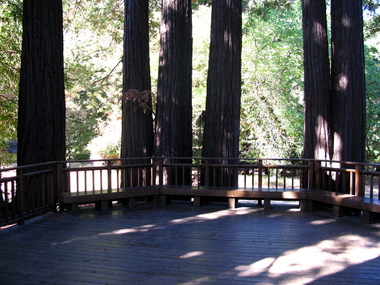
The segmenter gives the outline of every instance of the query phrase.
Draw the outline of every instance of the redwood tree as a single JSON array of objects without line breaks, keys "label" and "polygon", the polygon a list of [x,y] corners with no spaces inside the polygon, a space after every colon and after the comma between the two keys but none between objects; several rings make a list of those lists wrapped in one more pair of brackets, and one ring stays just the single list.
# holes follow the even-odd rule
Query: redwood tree
[{"label": "redwood tree", "polygon": [[[136,158],[151,157],[153,150],[153,126],[152,109],[151,90],[150,71],[149,48],[149,0],[126,0],[124,3],[125,12],[124,23],[124,45],[123,68],[123,91],[122,114],[122,132],[121,153],[122,163],[128,164],[139,163],[144,162],[140,160],[126,160],[126,158]],[[128,169],[124,174],[122,182],[122,186],[130,185],[131,186],[141,185],[150,183],[150,171],[139,173],[138,169],[134,169],[131,173]]]},{"label": "redwood tree", "polygon": [[331,122],[331,104],[330,81],[330,74],[327,31],[326,10],[325,0],[302,0],[303,21],[304,65],[304,149],[304,158],[328,159],[332,159]]},{"label": "redwood tree", "polygon": [[365,143],[365,81],[363,35],[363,21],[362,0],[352,0],[348,1],[340,0],[332,0],[331,5],[332,54],[332,68],[331,72],[332,92],[333,123],[334,141],[334,159],[348,161],[364,161]]},{"label": "redwood tree", "polygon": [[[160,36],[160,49],[157,91],[156,124],[154,144],[155,148],[155,155],[159,157],[192,157],[192,96],[191,92],[192,88],[192,45],[191,0],[162,0],[162,10]],[[175,177],[169,173],[166,173],[169,183],[174,182]],[[190,171],[185,178],[187,184],[190,178]],[[182,175],[178,173],[177,179],[181,179]]]},{"label": "redwood tree", "polygon": [[[213,157],[236,158],[239,154],[239,138],[240,116],[241,88],[241,60],[242,38],[242,4],[240,0],[221,0],[212,2],[211,31],[211,36],[208,77],[207,82],[207,93],[202,155],[204,157]],[[222,180],[226,186],[227,181],[232,186],[237,185],[237,172],[231,172],[227,171],[222,175],[225,177],[212,177],[210,183],[220,184]],[[218,161],[218,162],[228,164],[232,161]]]},{"label": "redwood tree", "polygon": [[19,97],[18,124],[18,166],[50,161],[61,161],[65,159],[65,104],[63,62],[63,38],[62,15],[62,0],[23,0],[23,35]]},{"label": "redwood tree", "polygon": [[123,92],[122,115],[122,135],[121,158],[138,157],[148,157],[152,155],[153,145],[153,128],[151,90],[149,50],[149,0],[125,0],[125,7],[124,44],[123,71]]}]

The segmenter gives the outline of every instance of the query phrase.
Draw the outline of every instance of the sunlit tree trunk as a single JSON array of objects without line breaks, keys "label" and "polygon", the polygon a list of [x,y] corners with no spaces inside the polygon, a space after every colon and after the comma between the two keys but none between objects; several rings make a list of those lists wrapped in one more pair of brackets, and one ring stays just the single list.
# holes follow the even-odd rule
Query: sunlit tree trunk
[{"label": "sunlit tree trunk", "polygon": [[325,0],[302,0],[303,24],[304,60],[304,120],[304,158],[328,159],[332,159],[331,122],[331,104],[330,81],[330,74],[327,31],[326,10]]},{"label": "sunlit tree trunk", "polygon": [[[192,88],[192,45],[191,0],[162,0],[162,5],[160,49],[157,95],[156,127],[154,143],[155,147],[155,156],[162,157],[192,157],[192,96],[191,92]],[[167,172],[165,175],[168,183],[172,184],[177,178],[177,183],[181,183],[183,175],[180,173],[174,177],[173,173]],[[186,185],[190,182],[190,171],[184,177]]]},{"label": "sunlit tree trunk", "polygon": [[63,62],[63,37],[62,0],[25,0],[23,4],[23,33],[22,56],[19,97],[18,124],[18,165],[25,165],[42,162],[53,161],[61,161],[65,159],[65,104]]},{"label": "sunlit tree trunk", "polygon": [[[239,156],[239,138],[240,116],[241,90],[241,60],[242,38],[242,3],[238,0],[219,0],[212,3],[211,37],[207,86],[207,93],[202,157],[212,157],[235,158]],[[237,171],[225,171],[222,177],[212,177],[209,181],[213,184],[227,183],[233,186],[237,185]],[[228,164],[234,162],[222,160],[217,163]]]},{"label": "sunlit tree trunk", "polygon": [[365,83],[364,60],[363,33],[363,23],[362,0],[352,0],[348,1],[340,0],[332,0],[331,5],[332,47],[332,96],[334,143],[334,159],[348,161],[364,161],[365,143]]}]

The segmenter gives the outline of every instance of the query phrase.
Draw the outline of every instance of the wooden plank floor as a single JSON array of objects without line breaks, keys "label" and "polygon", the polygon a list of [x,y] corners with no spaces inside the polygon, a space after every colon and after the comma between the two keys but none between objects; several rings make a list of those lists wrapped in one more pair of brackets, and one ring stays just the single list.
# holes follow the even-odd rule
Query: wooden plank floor
[{"label": "wooden plank floor", "polygon": [[359,218],[349,218],[333,219],[324,212],[310,213],[283,206],[274,206],[270,213],[264,212],[262,207],[255,205],[240,205],[235,209],[227,209],[225,204],[210,204],[197,209],[187,203],[174,203],[162,208],[156,208],[144,203],[131,210],[117,206],[107,213],[98,213],[92,208],[83,210],[76,216],[65,213],[49,214],[20,226],[0,230],[0,284],[211,284],[380,284],[380,224],[364,225]]}]

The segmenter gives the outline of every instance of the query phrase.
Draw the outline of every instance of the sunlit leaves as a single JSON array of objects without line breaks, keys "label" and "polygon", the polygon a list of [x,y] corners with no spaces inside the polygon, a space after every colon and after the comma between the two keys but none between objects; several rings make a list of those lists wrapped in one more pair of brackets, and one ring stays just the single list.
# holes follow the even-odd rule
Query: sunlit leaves
[{"label": "sunlit leaves", "polygon": [[[65,53],[65,82],[67,102],[67,146],[69,158],[88,158],[90,154],[88,146],[92,139],[102,134],[109,118],[117,119],[121,116],[119,99],[121,95],[122,73],[121,61],[123,49],[124,1],[120,0],[81,0],[74,1],[64,0]],[[120,137],[120,133],[115,135]]]},{"label": "sunlit leaves", "polygon": [[367,102],[366,111],[367,115],[366,126],[366,160],[373,162],[380,162],[380,54],[378,50],[374,47],[366,47],[365,51],[366,63],[366,88]]},{"label": "sunlit leaves", "polygon": [[[269,1],[256,1],[261,4],[247,14],[244,27],[243,60],[243,69],[242,74],[243,86],[241,130],[241,156],[268,157],[300,157],[302,146],[303,121],[302,82],[303,75],[302,52],[302,29],[299,3],[288,4],[276,0],[275,7],[263,5]],[[257,18],[258,7],[262,8],[266,15],[260,14]],[[286,5],[286,9],[277,9],[282,5]]]},{"label": "sunlit leaves", "polygon": [[21,47],[22,23],[22,2],[17,0],[11,1],[2,1],[0,4],[0,165],[10,163],[15,161],[15,155],[11,154],[7,151],[8,143],[16,139],[17,115],[17,99],[19,78]]}]

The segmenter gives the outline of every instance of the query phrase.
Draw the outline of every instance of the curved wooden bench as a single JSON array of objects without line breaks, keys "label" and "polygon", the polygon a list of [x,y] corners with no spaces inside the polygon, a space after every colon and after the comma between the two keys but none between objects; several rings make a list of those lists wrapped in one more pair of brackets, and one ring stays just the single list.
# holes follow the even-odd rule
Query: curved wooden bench
[{"label": "curved wooden bench", "polygon": [[228,198],[228,203],[230,208],[234,208],[239,199],[264,201],[264,210],[269,212],[271,204],[271,200],[277,200],[300,201],[300,207],[301,211],[314,211],[319,209],[326,204],[332,205],[334,217],[340,217],[351,213],[352,210],[361,211],[362,219],[363,223],[370,223],[380,219],[380,201],[377,199],[372,199],[346,194],[337,193],[324,190],[310,189],[266,188],[260,189],[225,187],[215,187],[167,186],[143,186],[139,187],[133,187],[119,190],[105,191],[97,191],[66,193],[62,193],[61,200],[67,207],[70,212],[75,213],[79,213],[79,204],[95,203],[98,210],[103,211],[107,211],[113,200],[124,201],[124,205],[132,208],[135,204],[135,198],[154,196],[154,204],[158,206],[167,204],[171,197],[186,197],[193,198],[194,202],[194,206],[199,207],[209,198]]}]

